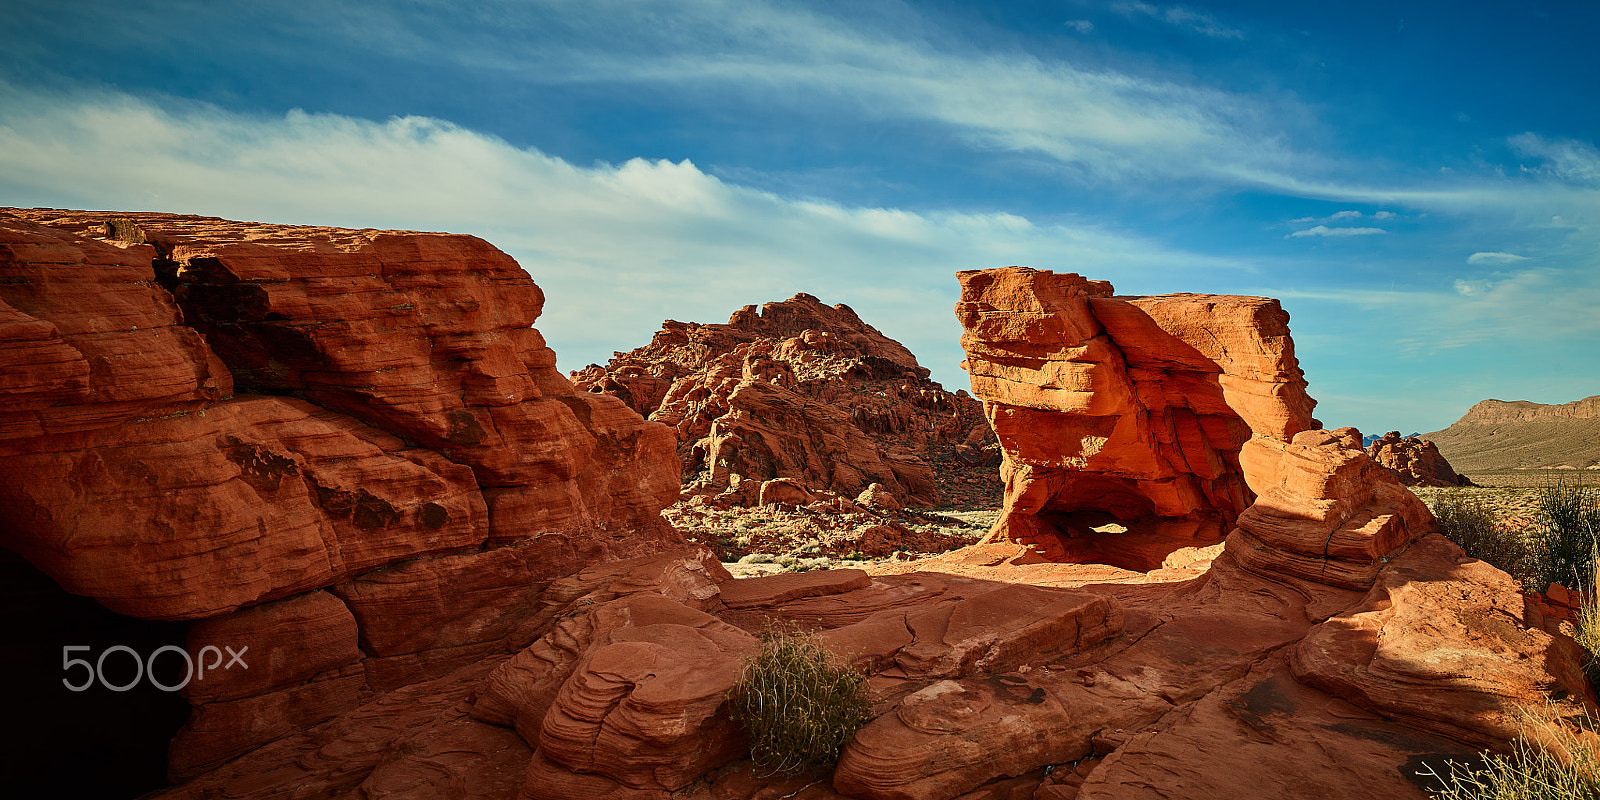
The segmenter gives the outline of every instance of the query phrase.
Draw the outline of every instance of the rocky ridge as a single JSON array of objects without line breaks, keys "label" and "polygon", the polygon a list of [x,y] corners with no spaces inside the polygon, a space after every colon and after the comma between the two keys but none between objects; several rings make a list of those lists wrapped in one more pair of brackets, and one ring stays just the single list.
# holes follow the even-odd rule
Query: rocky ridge
[{"label": "rocky ridge", "polygon": [[1457,469],[1467,473],[1512,469],[1600,469],[1600,395],[1560,405],[1547,405],[1523,401],[1486,400],[1476,404],[1447,429],[1425,435]]},{"label": "rocky ridge", "polygon": [[594,364],[570,376],[580,389],[619,397],[641,414],[675,429],[687,497],[702,496],[716,507],[786,503],[840,511],[876,501],[893,506],[984,505],[999,500],[992,468],[999,458],[977,402],[963,391],[946,392],[904,347],[861,320],[847,305],[827,306],[811,295],[799,294],[786,301],[739,309],[725,325],[666,321],[649,345],[615,356],[604,368]]}]

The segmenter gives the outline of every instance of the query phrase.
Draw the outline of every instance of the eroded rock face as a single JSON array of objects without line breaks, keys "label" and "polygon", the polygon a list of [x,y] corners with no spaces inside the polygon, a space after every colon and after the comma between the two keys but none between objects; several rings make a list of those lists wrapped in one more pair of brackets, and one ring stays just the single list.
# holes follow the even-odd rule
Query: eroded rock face
[{"label": "eroded rock face", "polygon": [[[615,357],[606,367],[591,366],[571,376],[580,388],[621,398],[638,412],[675,428],[688,491],[723,495],[724,502],[746,506],[766,501],[738,488],[742,481],[794,480],[802,489],[853,498],[874,483],[907,505],[930,506],[948,498],[980,497],[983,483],[992,481],[992,439],[976,402],[962,392],[951,394],[935,384],[909,351],[861,320],[847,305],[827,306],[810,295],[800,294],[784,302],[741,308],[724,326],[667,321],[649,345]],[[780,502],[801,502],[796,494]]]},{"label": "eroded rock face", "polygon": [[1067,274],[1013,267],[959,272],[963,295],[955,310],[964,327],[965,366],[1005,452],[1006,508],[990,538],[1031,544],[1050,560],[1099,562],[1143,570],[1155,569],[1176,548],[1219,542],[1254,498],[1240,462],[1240,449],[1254,437],[1282,441],[1316,425],[1282,310],[1273,299],[1208,295],[1116,297],[1109,283]]},{"label": "eroded rock face", "polygon": [[1416,437],[1402,437],[1398,431],[1390,431],[1367,447],[1367,454],[1376,462],[1394,472],[1401,482],[1407,486],[1448,487],[1474,485],[1470,479],[1454,470],[1432,441]]},{"label": "eroded rock face", "polygon": [[1261,437],[1248,443],[1241,456],[1257,501],[1239,517],[1237,529],[1229,536],[1227,548],[1244,567],[1272,575],[1290,575],[1324,584],[1359,590],[1369,589],[1390,558],[1435,528],[1433,516],[1419,499],[1401,485],[1393,473],[1365,456],[1357,429],[1345,428],[1332,431],[1302,431],[1287,443]]},{"label": "eroded rock face", "polygon": [[371,693],[414,683],[525,645],[542,633],[540,598],[551,582],[591,564],[682,546],[658,512],[678,496],[678,468],[670,429],[645,421],[617,398],[573,390],[532,324],[542,309],[542,292],[510,258],[474,236],[266,225],[197,217],[11,209],[0,214],[0,390],[9,414],[0,423],[0,545],[21,554],[64,587],[132,617],[200,621],[190,649],[226,642],[272,664],[298,664],[289,676],[218,691],[191,694],[196,713],[173,745],[171,772],[180,778],[353,707]]},{"label": "eroded rock face", "polygon": [[[185,335],[184,308],[135,279],[104,288],[104,275],[136,274],[122,256],[163,240],[153,221],[103,225],[102,234],[126,248],[1,216],[18,280],[0,283],[14,352],[28,355],[0,384],[16,388],[18,435],[0,440],[8,544],[125,612],[192,620],[188,649],[249,646],[250,671],[216,673],[184,688],[196,710],[171,754],[180,782],[154,797],[814,800],[1166,799],[1344,797],[1360,793],[1423,799],[1408,779],[1423,764],[1505,745],[1518,707],[1550,701],[1561,715],[1596,708],[1580,666],[1583,654],[1507,577],[1433,533],[1433,519],[1415,497],[1362,449],[1355,429],[1318,430],[1270,300],[1195,297],[1118,299],[1078,277],[1011,269],[963,275],[970,361],[1006,450],[1007,516],[993,541],[925,565],[926,572],[813,571],[736,581],[707,550],[672,550],[649,519],[629,529],[655,494],[649,428],[617,399],[564,394],[556,377],[529,367],[526,384],[496,367],[446,369],[449,358],[417,371],[412,399],[335,412],[307,398],[357,405],[360,391],[305,366],[319,348],[394,329],[295,334],[312,344],[278,370],[289,396],[221,392],[212,359],[166,350],[190,377],[114,392],[97,383],[124,374],[170,374],[158,353]],[[840,660],[867,672],[875,713],[828,777],[766,776],[748,762],[725,695],[769,625],[798,626]],[[528,396],[504,406],[466,400],[469,386],[530,387],[570,412],[551,415],[534,453],[494,453],[468,441],[472,425],[442,430],[416,403],[532,431]],[[54,298],[37,265],[16,254],[54,252],[163,331],[151,342]],[[295,303],[313,306],[313,280],[295,288],[263,274],[236,282],[285,290],[282,318],[215,322],[216,336],[234,336],[239,354],[272,336],[288,336]],[[1049,561],[1018,562],[1019,540],[1085,560],[1109,553],[1130,563],[1159,551],[1159,536],[1189,544],[1149,572]],[[376,233],[273,230],[295,265]],[[1132,530],[1132,544],[1090,546],[1060,538],[1094,512]],[[891,485],[863,486],[858,502],[885,506],[897,498]],[[747,491],[774,495],[803,486],[740,479]],[[451,333],[449,352],[480,351]],[[1226,543],[1198,547],[1226,524]]]}]

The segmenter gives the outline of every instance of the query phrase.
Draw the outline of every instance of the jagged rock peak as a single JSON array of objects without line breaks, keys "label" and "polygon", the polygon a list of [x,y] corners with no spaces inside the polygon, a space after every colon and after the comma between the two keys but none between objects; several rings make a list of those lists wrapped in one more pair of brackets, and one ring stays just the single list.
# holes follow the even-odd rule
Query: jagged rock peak
[{"label": "jagged rock peak", "polygon": [[1367,454],[1378,463],[1394,472],[1401,482],[1408,486],[1420,486],[1443,487],[1474,485],[1470,479],[1454,470],[1432,441],[1415,436],[1404,437],[1397,431],[1390,431],[1367,446]]},{"label": "jagged rock peak", "polygon": [[718,495],[718,503],[741,505],[761,503],[759,485],[786,478],[820,499],[855,497],[872,484],[880,484],[900,502],[916,506],[934,505],[946,495],[999,494],[988,468],[998,459],[977,403],[964,392],[946,392],[906,348],[867,323],[845,304],[830,306],[803,292],[783,302],[743,306],[725,325],[666,321],[649,345],[616,356],[604,367],[592,365],[571,375],[579,389],[616,396],[650,419],[672,426],[677,433],[687,492]]}]

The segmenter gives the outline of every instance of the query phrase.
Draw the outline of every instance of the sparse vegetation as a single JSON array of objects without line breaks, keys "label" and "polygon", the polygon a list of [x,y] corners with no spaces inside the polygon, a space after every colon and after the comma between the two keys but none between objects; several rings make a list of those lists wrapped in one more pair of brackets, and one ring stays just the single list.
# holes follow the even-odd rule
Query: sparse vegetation
[{"label": "sparse vegetation", "polygon": [[1552,709],[1537,712],[1525,711],[1521,733],[1509,755],[1486,754],[1481,767],[1451,761],[1442,776],[1429,769],[1423,776],[1436,778],[1444,788],[1429,791],[1438,800],[1600,800],[1600,742],[1592,731],[1562,720]]},{"label": "sparse vegetation", "polygon": [[837,661],[813,636],[789,630],[771,629],[762,636],[761,647],[731,692],[733,718],[744,727],[750,738],[752,756],[756,763],[775,773],[790,774],[834,766],[843,747],[871,717],[871,703],[864,674]]},{"label": "sparse vegetation", "polygon": [[1531,539],[1524,530],[1508,528],[1501,525],[1494,510],[1473,495],[1453,491],[1435,496],[1432,510],[1444,535],[1461,546],[1467,555],[1484,561],[1504,571],[1523,584],[1524,590],[1535,591],[1545,587],[1538,582],[1542,576],[1537,542]]},{"label": "sparse vegetation", "polygon": [[1600,494],[1592,487],[1562,481],[1539,491],[1537,521],[1540,530],[1541,558],[1541,588],[1555,582],[1582,591],[1591,591],[1594,587],[1595,556],[1600,527]]},{"label": "sparse vegetation", "polygon": [[1425,495],[1444,535],[1461,545],[1467,554],[1500,568],[1521,582],[1526,592],[1542,591],[1554,582],[1586,593],[1593,587],[1596,545],[1600,532],[1600,493],[1593,487],[1563,482],[1538,489],[1532,498],[1530,516],[1506,518],[1484,501],[1482,490],[1445,489]]}]

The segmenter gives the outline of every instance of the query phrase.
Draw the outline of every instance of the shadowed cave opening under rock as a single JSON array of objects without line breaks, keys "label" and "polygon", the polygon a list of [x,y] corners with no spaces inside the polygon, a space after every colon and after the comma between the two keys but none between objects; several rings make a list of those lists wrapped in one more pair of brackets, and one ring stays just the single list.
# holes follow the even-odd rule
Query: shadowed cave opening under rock
[{"label": "shadowed cave opening under rock", "polygon": [[1061,508],[1048,506],[1037,515],[1042,533],[1055,534],[1047,540],[1034,539],[1034,546],[1049,560],[1062,563],[1101,564],[1139,572],[1148,572],[1161,568],[1169,556],[1182,549],[1208,546],[1222,541],[1227,531],[1221,520],[1197,520],[1151,516],[1123,517],[1111,512],[1092,508]]},{"label": "shadowed cave opening under rock", "polygon": [[[133,656],[119,649],[102,658],[109,648],[127,647],[145,663],[163,646],[183,647],[188,623],[141,620],[112,612],[90,598],[69,593],[19,555],[0,548],[0,606],[8,623],[8,634],[0,644],[0,668],[9,686],[4,732],[0,734],[0,774],[6,775],[6,796],[131,798],[167,785],[167,749],[169,741],[189,717],[190,706],[179,692],[158,689],[145,669],[136,677]],[[183,660],[170,653],[154,661],[156,682],[175,687],[184,677]],[[66,670],[65,658],[99,663],[93,685],[74,692],[63,681],[82,686],[89,670],[77,664]],[[116,692],[108,687],[130,686]]]}]

